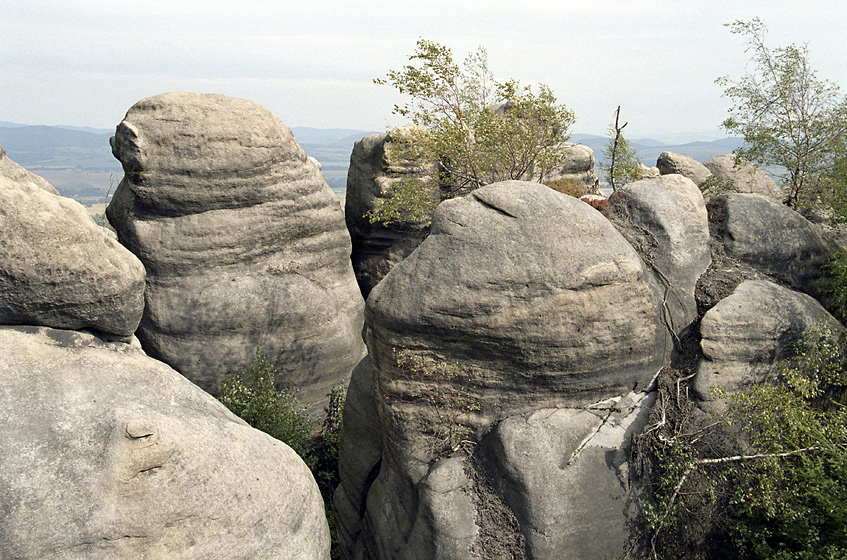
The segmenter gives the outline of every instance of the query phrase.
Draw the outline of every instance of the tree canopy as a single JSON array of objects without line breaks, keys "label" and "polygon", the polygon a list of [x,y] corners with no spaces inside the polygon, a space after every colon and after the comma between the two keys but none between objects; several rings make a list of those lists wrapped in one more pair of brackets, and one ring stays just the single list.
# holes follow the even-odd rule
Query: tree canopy
[{"label": "tree canopy", "polygon": [[839,86],[826,80],[821,80],[810,66],[807,45],[793,45],[771,49],[765,43],[766,26],[759,18],[748,22],[739,20],[727,25],[733,33],[747,37],[746,52],[751,53],[754,69],[736,82],[724,76],[716,80],[734,104],[722,125],[728,132],[743,135],[746,144],[736,153],[760,165],[778,166],[785,169],[785,183],[788,188],[787,203],[794,208],[808,204],[817,197],[829,198],[825,189],[833,186],[827,179],[837,152],[842,151],[847,135],[847,98],[841,95]]},{"label": "tree canopy", "polygon": [[[378,84],[391,85],[412,99],[403,106],[395,106],[394,113],[407,118],[420,128],[412,130],[411,144],[416,145],[417,155],[436,164],[431,167],[445,196],[460,194],[494,182],[511,179],[542,180],[545,172],[563,161],[565,154],[562,144],[569,138],[569,130],[575,120],[573,112],[558,103],[551,89],[543,84],[534,89],[512,80],[497,82],[488,66],[487,54],[483,46],[468,56],[461,66],[455,62],[451,49],[432,41],[419,39],[409,64],[398,70],[390,70],[385,78],[373,80]],[[391,216],[382,215],[377,210],[370,218],[375,221],[390,221]],[[410,197],[400,191],[394,194],[399,199]],[[408,188],[402,184],[395,189]],[[407,185],[413,189],[421,185]]]}]

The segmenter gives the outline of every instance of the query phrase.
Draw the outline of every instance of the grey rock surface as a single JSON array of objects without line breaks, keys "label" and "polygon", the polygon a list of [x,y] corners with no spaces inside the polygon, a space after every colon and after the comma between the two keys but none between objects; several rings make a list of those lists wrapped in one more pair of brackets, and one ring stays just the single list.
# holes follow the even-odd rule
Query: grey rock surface
[{"label": "grey rock surface", "polygon": [[657,245],[654,253],[649,259],[657,274],[673,331],[678,335],[698,317],[694,291],[697,280],[705,271],[711,262],[707,211],[701,192],[691,180],[681,175],[672,174],[626,184],[617,191],[623,196],[623,207],[632,222],[652,235]]},{"label": "grey rock surface", "polygon": [[657,167],[662,175],[675,174],[679,174],[691,179],[694,183],[698,185],[711,175],[711,171],[700,162],[688,156],[666,151],[660,154],[657,160]]},{"label": "grey rock surface", "polygon": [[639,161],[640,168],[642,172],[642,179],[653,179],[658,178],[662,175],[658,167],[649,167],[640,162]]},{"label": "grey rock surface", "polygon": [[822,323],[835,331],[843,330],[842,326],[812,297],[766,281],[745,281],[728,297],[722,300],[706,313],[701,322],[701,345],[704,356],[698,367],[693,386],[698,397],[705,402],[713,400],[712,389],[720,388],[730,393],[743,389],[776,373],[782,360],[791,356],[804,333]]},{"label": "grey rock surface", "polygon": [[723,238],[727,254],[785,282],[795,289],[802,291],[826,303],[829,280],[823,269],[838,246],[822,232],[822,230],[788,207],[768,197],[755,194],[732,193],[725,196],[726,217],[723,224]]},{"label": "grey rock surface", "polygon": [[784,200],[785,196],[782,188],[778,186],[774,180],[763,171],[749,161],[738,157],[734,154],[722,154],[704,162],[703,165],[717,178],[731,183],[733,192],[760,194],[781,202]]},{"label": "grey rock surface", "polygon": [[329,532],[318,487],[302,460],[286,445],[249,426],[168,366],[123,343],[107,343],[84,333],[38,327],[1,327],[0,332],[0,520],[0,557],[25,560],[86,558],[134,560],[214,558],[316,560],[329,559]]},{"label": "grey rock surface", "polygon": [[0,176],[9,180],[17,184],[28,184],[33,185],[54,195],[59,195],[58,191],[45,179],[27,170],[9,158],[6,153],[4,148],[0,145]]},{"label": "grey rock surface", "polygon": [[[663,365],[670,351],[669,335],[659,320],[659,300],[650,287],[644,264],[624,238],[599,212],[582,202],[536,183],[510,181],[483,187],[462,198],[444,201],[434,213],[431,235],[412,254],[397,265],[371,292],[366,309],[366,338],[373,367],[372,379],[383,447],[378,474],[362,500],[354,487],[344,489],[355,503],[365,503],[358,526],[348,517],[339,521],[360,532],[351,558],[392,558],[471,557],[483,538],[497,540],[474,497],[481,483],[467,473],[461,477],[453,462],[448,470],[442,459],[458,456],[504,418],[544,408],[577,408],[645,389]],[[467,514],[469,492],[475,513],[473,524]],[[513,516],[506,504],[493,516]],[[443,511],[456,511],[455,517],[446,516]],[[359,481],[367,468],[359,467]]]},{"label": "grey rock surface", "polygon": [[433,197],[441,198],[441,190],[431,181],[431,171],[414,159],[407,156],[411,153],[406,136],[409,128],[400,128],[385,134],[372,134],[355,142],[350,159],[350,166],[348,170],[345,209],[345,218],[352,242],[351,260],[356,277],[363,295],[367,297],[372,289],[388,272],[391,268],[411,253],[429,233],[428,220],[387,224],[371,223],[366,214],[376,211],[381,203],[392,195],[394,187],[411,180],[423,182]]},{"label": "grey rock surface", "polygon": [[494,478],[507,502],[515,513],[526,543],[527,558],[550,560],[597,558],[621,558],[631,537],[629,527],[635,510],[628,463],[630,436],[641,431],[646,424],[655,393],[631,393],[587,408],[542,409],[525,416],[509,417],[498,424],[489,443],[495,474]]},{"label": "grey rock surface", "polygon": [[141,259],[148,272],[145,312],[137,335],[147,353],[169,364],[207,391],[215,391],[224,376],[244,370],[258,347],[273,357],[281,350],[282,382],[299,388],[301,402],[318,409],[332,387],[345,382],[365,351],[361,338],[363,303],[349,260],[351,246],[339,201],[286,127],[266,109],[252,102],[216,95],[170,93],[138,101],[117,128],[112,153],[121,161],[125,174],[106,212],[122,243]]},{"label": "grey rock surface", "polygon": [[145,271],[141,262],[93,222],[81,204],[53,193],[27,172],[9,174],[0,172],[0,230],[4,236],[0,246],[0,324],[29,324],[71,329],[94,329],[119,337],[131,337],[141,319],[144,302]]},{"label": "grey rock surface", "polygon": [[543,182],[565,179],[574,180],[586,193],[599,194],[599,181],[594,173],[595,155],[591,148],[582,144],[564,143],[560,148],[565,150],[565,159],[559,166],[546,172],[543,177],[538,178]]}]

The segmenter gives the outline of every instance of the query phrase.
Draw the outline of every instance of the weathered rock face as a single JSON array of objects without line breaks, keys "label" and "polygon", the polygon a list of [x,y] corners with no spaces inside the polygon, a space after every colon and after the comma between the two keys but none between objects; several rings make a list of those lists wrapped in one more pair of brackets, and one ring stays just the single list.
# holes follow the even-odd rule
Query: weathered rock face
[{"label": "weathered rock face", "polygon": [[0,158],[5,160],[5,170],[0,170],[0,229],[3,233],[3,240],[0,244],[0,324],[28,324],[70,329],[93,329],[120,337],[130,337],[140,323],[144,302],[145,270],[138,259],[94,224],[83,206],[72,200],[58,196],[46,181],[24,170],[6,158]]},{"label": "weathered rock face", "polygon": [[662,175],[675,174],[679,174],[691,179],[694,183],[698,185],[711,175],[711,171],[701,163],[688,156],[683,155],[670,152],[664,152],[657,158],[657,167]]},{"label": "weathered rock face", "polygon": [[836,247],[832,241],[825,237],[819,228],[788,207],[762,195],[733,193],[726,195],[726,216],[723,226],[724,238],[727,254],[788,283],[794,288],[825,302],[829,281],[822,268],[827,263]]},{"label": "weathered rock face", "polygon": [[4,148],[0,145],[0,176],[9,180],[17,184],[28,184],[33,185],[54,195],[59,195],[58,191],[45,179],[27,170],[15,162],[8,158]]},{"label": "weathered rock face", "polygon": [[811,297],[766,281],[746,281],[740,285],[732,295],[722,300],[706,313],[701,322],[701,344],[704,356],[698,368],[694,384],[695,393],[703,401],[711,401],[713,388],[720,388],[730,393],[743,389],[777,372],[781,360],[789,357],[805,332],[823,323],[834,331],[843,330],[839,322]]},{"label": "weathered rock face", "polygon": [[734,154],[722,154],[702,163],[716,178],[731,182],[734,192],[760,194],[772,198],[780,202],[785,198],[783,191],[770,176],[749,161],[738,157]]},{"label": "weathered rock face", "polygon": [[561,147],[566,150],[566,157],[563,163],[557,168],[547,171],[541,179],[543,182],[565,179],[572,179],[587,193],[599,194],[599,181],[594,173],[595,155],[591,148],[582,144],[566,143]]},{"label": "weathered rock face", "polygon": [[626,184],[617,191],[623,196],[623,207],[631,221],[652,235],[657,245],[650,263],[658,273],[657,277],[664,293],[663,301],[667,304],[669,318],[675,333],[679,334],[698,317],[694,291],[697,280],[710,264],[708,217],[702,194],[691,180],[681,175],[673,174]]},{"label": "weathered rock face", "polygon": [[[503,420],[546,408],[571,409],[580,422],[567,432],[572,436],[558,447],[552,454],[559,458],[571,453],[600,426],[576,412],[599,401],[621,398],[647,386],[664,363],[670,349],[667,331],[659,324],[659,302],[648,283],[644,265],[634,250],[603,216],[588,205],[536,183],[504,182],[482,188],[462,198],[445,201],[435,212],[430,236],[375,287],[367,303],[366,337],[374,373],[361,375],[374,383],[374,398],[364,399],[377,409],[383,445],[380,463],[370,460],[348,470],[342,455],[342,488],[347,504],[339,521],[349,557],[361,558],[497,558],[496,550],[583,550],[576,542],[587,535],[586,525],[570,526],[560,540],[544,543],[533,537],[544,524],[537,520],[556,507],[537,504],[541,485],[526,490],[521,481],[539,478],[505,451],[493,455],[494,442],[480,439]],[[602,464],[618,487],[617,461],[597,462],[626,444],[596,444],[604,449],[560,479],[562,488],[575,481],[590,483],[587,473]],[[343,440],[359,441],[373,430],[372,421],[345,422]],[[625,534],[625,507],[620,503],[608,522]],[[562,464],[544,455],[544,464],[533,466],[553,477]],[[499,489],[494,482],[495,457],[500,457],[497,469],[515,475]],[[451,454],[479,441],[472,459]],[[599,500],[615,500],[604,486]],[[569,508],[569,497],[563,497],[558,511]],[[559,420],[544,429],[563,430]],[[562,522],[578,523],[575,515]],[[637,406],[626,407],[627,418]],[[373,411],[361,417],[374,419]]]},{"label": "weathered rock face", "polygon": [[123,343],[105,343],[92,336],[76,332],[34,327],[4,327],[0,331],[0,496],[0,557],[27,559],[57,558],[152,559],[236,558],[329,559],[329,534],[320,493],[307,467],[289,447],[250,427],[172,369]]},{"label": "weathered rock face", "polygon": [[440,200],[441,191],[432,181],[426,167],[416,160],[405,157],[410,151],[405,135],[407,128],[401,128],[386,134],[375,134],[364,137],[354,144],[348,171],[345,210],[345,218],[352,242],[351,260],[360,289],[365,297],[393,266],[410,254],[428,234],[429,228],[427,221],[407,221],[402,223],[385,225],[378,223],[371,224],[366,215],[370,212],[376,211],[381,201],[391,196],[395,186],[410,180],[421,181]]},{"label": "weathered rock face", "polygon": [[137,335],[147,353],[168,363],[207,391],[215,391],[224,375],[243,370],[259,347],[272,356],[284,350],[280,366],[286,382],[300,388],[300,397],[306,404],[318,404],[335,384],[344,383],[364,353],[361,337],[363,303],[349,261],[350,243],[338,200],[285,126],[257,103],[217,95],[173,93],[142,100],[132,107],[117,129],[112,149],[126,172],[106,212],[122,243],[141,259],[148,272],[145,312]]},{"label": "weathered rock face", "polygon": [[632,435],[644,429],[654,394],[632,393],[592,409],[563,408],[540,410],[527,415],[507,418],[496,427],[489,443],[494,471],[493,479],[516,517],[526,544],[526,557],[536,559],[620,558],[630,537],[629,529],[621,520],[634,515],[628,468],[628,443]]}]

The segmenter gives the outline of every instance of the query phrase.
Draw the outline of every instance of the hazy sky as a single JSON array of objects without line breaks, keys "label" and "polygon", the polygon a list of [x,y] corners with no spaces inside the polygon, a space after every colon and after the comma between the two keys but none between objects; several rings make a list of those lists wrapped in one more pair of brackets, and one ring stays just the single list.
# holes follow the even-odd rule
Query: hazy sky
[{"label": "hazy sky", "polygon": [[136,100],[167,91],[213,92],[251,99],[265,106],[289,126],[381,130],[404,123],[390,111],[401,98],[388,86],[375,86],[371,80],[405,64],[420,36],[450,46],[458,60],[481,44],[486,47],[495,78],[516,78],[525,83],[546,83],[577,116],[574,132],[604,134],[619,103],[631,137],[718,130],[729,104],[714,81],[719,75],[742,76],[747,59],[742,38],[730,34],[723,24],[738,19],[762,18],[767,25],[770,46],[808,42],[813,64],[821,76],[847,88],[846,27],[842,0],[583,0],[579,1],[501,0],[338,1],[334,0],[0,0],[0,120],[33,124],[57,124],[113,128]]}]

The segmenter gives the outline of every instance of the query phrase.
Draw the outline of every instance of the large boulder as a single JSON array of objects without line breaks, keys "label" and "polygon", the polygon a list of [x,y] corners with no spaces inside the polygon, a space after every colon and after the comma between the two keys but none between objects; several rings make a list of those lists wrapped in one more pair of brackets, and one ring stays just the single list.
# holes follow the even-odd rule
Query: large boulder
[{"label": "large boulder", "polygon": [[822,324],[834,331],[844,330],[839,322],[811,297],[767,281],[745,281],[728,297],[719,302],[704,315],[700,327],[703,358],[698,367],[693,387],[697,396],[707,403],[713,400],[713,389],[719,388],[729,393],[741,390],[778,372],[782,360],[791,356],[796,350],[796,346],[806,332]]},{"label": "large boulder", "polygon": [[345,218],[352,242],[352,265],[362,293],[366,297],[377,283],[399,262],[411,253],[429,233],[429,219],[397,221],[385,224],[379,222],[371,223],[368,216],[379,209],[380,205],[393,194],[395,188],[409,181],[415,181],[425,188],[428,194],[440,201],[441,191],[431,178],[432,170],[418,159],[409,134],[416,132],[410,127],[403,127],[384,134],[372,134],[355,142],[351,156],[348,170],[345,209]]},{"label": "large boulder", "polygon": [[618,190],[622,200],[617,206],[624,209],[629,220],[652,236],[655,241],[655,249],[646,258],[655,271],[663,292],[663,304],[667,306],[666,317],[669,321],[669,326],[678,336],[698,317],[694,291],[698,279],[706,270],[711,262],[707,211],[701,192],[691,180],[681,175],[673,174],[654,179],[649,179],[628,183]]},{"label": "large boulder", "polygon": [[141,259],[147,270],[146,308],[137,335],[147,353],[169,364],[207,391],[215,391],[225,375],[244,370],[258,347],[272,356],[283,350],[279,366],[285,383],[299,388],[301,401],[318,407],[333,386],[345,382],[365,351],[361,338],[363,304],[349,260],[351,246],[339,201],[286,127],[266,109],[252,102],[218,95],[170,93],[143,100],[134,105],[117,128],[112,153],[121,161],[125,174],[106,212],[122,243]]},{"label": "large boulder", "polygon": [[0,145],[0,176],[18,184],[28,184],[33,185],[52,194],[59,195],[58,191],[45,179],[27,170],[9,158],[6,153],[4,148]]},{"label": "large boulder", "polygon": [[704,162],[703,165],[718,179],[726,182],[731,186],[730,190],[735,192],[760,194],[782,202],[785,197],[782,188],[778,186],[774,180],[751,162],[733,154],[722,154]]},{"label": "large boulder", "polygon": [[[342,455],[342,472],[354,473],[359,482],[343,488],[350,504],[362,506],[357,516],[339,516],[340,533],[359,536],[346,554],[359,558],[470,558],[471,550],[487,549],[510,516],[522,523],[529,519],[511,510],[517,502],[504,498],[505,489],[497,489],[488,475],[495,465],[483,455],[490,446],[479,441],[504,419],[546,408],[579,409],[646,389],[670,353],[669,335],[659,321],[660,303],[649,282],[649,273],[633,248],[603,216],[587,204],[536,183],[510,181],[483,187],[464,197],[443,202],[434,214],[431,235],[372,290],[366,310],[366,339],[373,371],[362,376],[372,382],[382,441],[382,457],[347,471]],[[589,533],[575,527],[561,543],[582,550],[575,542]],[[466,473],[455,461],[479,461],[477,478]],[[620,507],[610,522],[624,532],[627,520]],[[500,544],[522,548],[518,533],[511,531]],[[366,437],[354,427],[345,425],[343,439]],[[500,503],[491,523],[483,520],[491,503]],[[575,513],[569,520],[588,520]],[[574,451],[563,444],[561,454]],[[476,448],[473,459],[463,459]]]},{"label": "large boulder", "polygon": [[6,158],[0,160],[0,200],[0,230],[4,234],[0,246],[0,324],[28,324],[70,329],[93,329],[119,337],[130,337],[138,326],[144,305],[145,270],[141,262],[94,223],[83,206],[76,201],[58,196],[46,181],[24,170]]},{"label": "large boulder", "polygon": [[564,160],[556,167],[545,172],[543,176],[537,178],[543,182],[547,182],[570,179],[576,182],[586,193],[599,194],[599,181],[594,173],[595,161],[595,154],[591,148],[582,144],[570,143],[565,143],[558,147],[565,152]]},{"label": "large boulder", "polygon": [[0,557],[22,559],[186,559],[206,558],[329,559],[329,533],[320,492],[306,465],[288,446],[248,426],[215,400],[166,365],[123,343],[105,343],[93,336],[77,332],[35,327],[2,327],[0,335]]},{"label": "large boulder", "polygon": [[675,174],[679,174],[691,179],[697,186],[710,176],[711,172],[701,163],[691,157],[667,151],[661,153],[657,160],[657,167],[662,175]]},{"label": "large boulder", "polygon": [[823,269],[838,246],[818,228],[792,209],[770,198],[755,194],[730,193],[724,197],[725,218],[722,224],[723,240],[727,254],[787,283],[792,287],[825,302],[831,281]]}]

